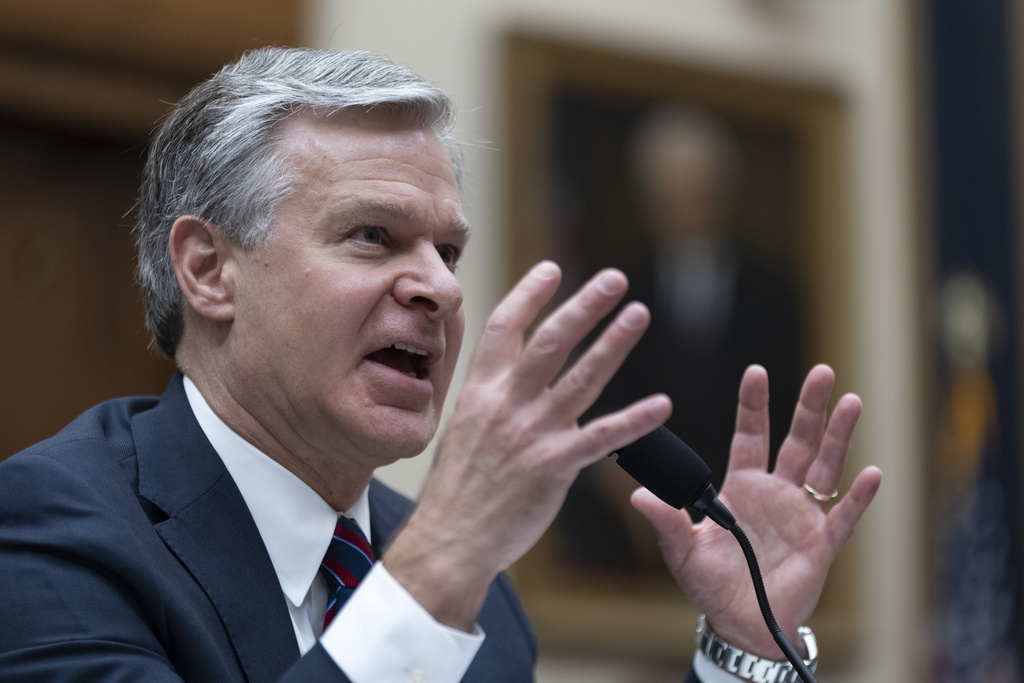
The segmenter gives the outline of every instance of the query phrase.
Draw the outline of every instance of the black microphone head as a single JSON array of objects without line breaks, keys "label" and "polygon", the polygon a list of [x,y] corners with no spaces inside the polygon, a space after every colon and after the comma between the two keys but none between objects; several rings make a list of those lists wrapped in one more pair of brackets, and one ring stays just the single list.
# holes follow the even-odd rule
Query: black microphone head
[{"label": "black microphone head", "polygon": [[697,453],[664,426],[660,426],[649,434],[621,449],[616,462],[638,482],[665,502],[678,509],[692,506],[711,485],[711,470]]}]

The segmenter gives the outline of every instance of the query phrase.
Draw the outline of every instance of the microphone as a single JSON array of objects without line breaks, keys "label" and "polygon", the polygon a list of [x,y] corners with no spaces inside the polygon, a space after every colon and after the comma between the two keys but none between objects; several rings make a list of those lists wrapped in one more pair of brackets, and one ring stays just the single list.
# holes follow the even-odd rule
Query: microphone
[{"label": "microphone", "polygon": [[725,529],[730,530],[737,523],[728,509],[718,500],[716,491],[711,483],[711,470],[699,455],[666,427],[660,426],[649,434],[621,449],[616,462],[639,483],[645,487],[666,503],[678,509],[687,508],[706,515]]},{"label": "microphone", "polygon": [[620,450],[616,463],[638,482],[666,503],[678,509],[686,507],[704,514],[733,535],[739,543],[746,558],[763,618],[775,641],[804,683],[815,683],[813,673],[804,663],[777,623],[770,607],[757,561],[751,544],[731,513],[717,497],[717,493],[710,481],[711,470],[696,452],[663,425]]}]

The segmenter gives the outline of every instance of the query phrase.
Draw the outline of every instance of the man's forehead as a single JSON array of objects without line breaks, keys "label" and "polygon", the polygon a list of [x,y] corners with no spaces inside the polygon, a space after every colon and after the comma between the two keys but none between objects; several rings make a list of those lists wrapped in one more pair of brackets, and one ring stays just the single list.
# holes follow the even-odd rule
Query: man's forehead
[{"label": "man's forehead", "polygon": [[415,116],[396,108],[383,106],[377,107],[350,106],[336,109],[314,108],[306,107],[295,112],[283,120],[278,127],[279,133],[284,136],[294,132],[304,131],[310,134],[325,133],[338,130],[390,132],[407,134],[411,132],[419,132],[436,138],[434,132]]},{"label": "man's forehead", "polygon": [[277,146],[279,151],[307,170],[318,163],[329,167],[349,161],[384,159],[400,156],[438,178],[457,187],[454,167],[447,151],[434,132],[408,115],[398,115],[385,109],[369,110],[359,107],[350,107],[330,112],[319,113],[313,110],[300,111],[281,122],[277,129]]},{"label": "man's forehead", "polygon": [[[338,219],[370,219],[375,216],[415,223],[428,221],[427,208],[396,193],[378,194],[374,182],[379,171],[381,177],[413,182],[421,189],[429,189],[441,203],[447,231],[465,243],[471,230],[462,212],[453,166],[447,152],[432,130],[426,129],[408,115],[396,115],[384,109],[370,111],[361,107],[350,107],[330,112],[320,112],[308,109],[295,113],[279,125],[278,145],[291,167],[297,186],[344,188],[330,212]],[[387,188],[401,186],[385,182]]]}]

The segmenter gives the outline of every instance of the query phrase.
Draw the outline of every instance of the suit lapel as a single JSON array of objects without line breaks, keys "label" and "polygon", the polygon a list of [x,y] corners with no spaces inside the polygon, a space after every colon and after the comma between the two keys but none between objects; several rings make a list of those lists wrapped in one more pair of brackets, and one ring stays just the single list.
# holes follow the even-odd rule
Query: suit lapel
[{"label": "suit lapel", "polygon": [[157,408],[135,416],[132,427],[138,456],[140,495],[161,508],[169,518],[155,525],[155,530],[203,589],[220,616],[247,679],[252,683],[276,680],[300,655],[283,593],[267,551],[240,492],[195,419],[184,392],[181,375],[175,377]]},{"label": "suit lapel", "polygon": [[377,558],[381,558],[384,550],[410,514],[414,505],[409,499],[390,489],[374,478],[370,483],[369,498],[372,548]]}]

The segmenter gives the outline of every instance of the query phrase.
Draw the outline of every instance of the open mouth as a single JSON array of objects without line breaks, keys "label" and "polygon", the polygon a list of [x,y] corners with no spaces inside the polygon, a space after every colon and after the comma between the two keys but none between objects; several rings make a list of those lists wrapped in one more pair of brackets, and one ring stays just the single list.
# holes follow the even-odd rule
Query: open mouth
[{"label": "open mouth", "polygon": [[427,352],[405,343],[397,343],[389,347],[378,350],[368,355],[368,359],[392,368],[407,376],[419,379],[427,379],[428,373]]}]

